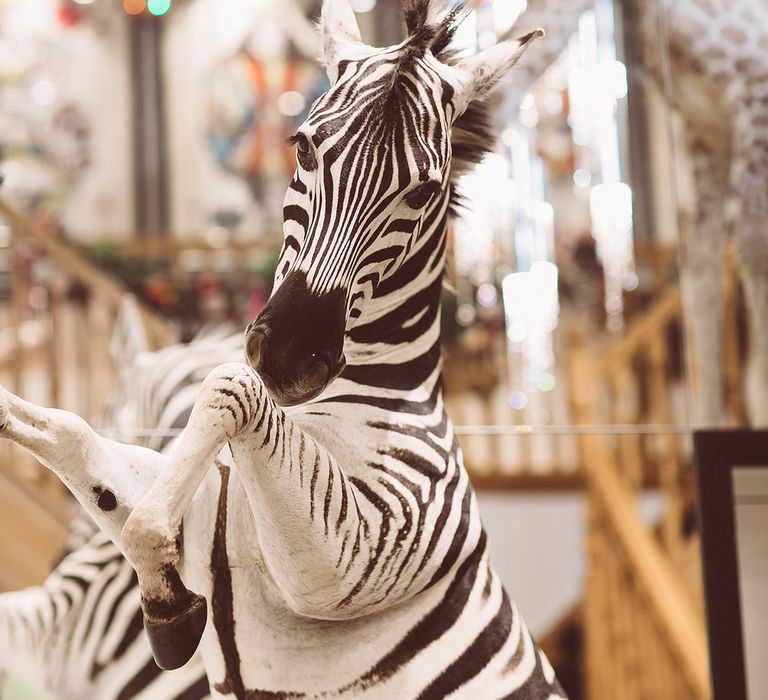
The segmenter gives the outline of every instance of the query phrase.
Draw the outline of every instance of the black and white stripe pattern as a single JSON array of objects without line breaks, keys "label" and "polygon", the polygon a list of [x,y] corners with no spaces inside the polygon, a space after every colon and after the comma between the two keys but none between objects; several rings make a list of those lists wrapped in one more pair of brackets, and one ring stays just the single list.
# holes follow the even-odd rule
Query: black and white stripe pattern
[{"label": "black and white stripe pattern", "polygon": [[42,586],[0,595],[0,668],[46,691],[56,700],[126,700],[136,698],[151,700],[202,700],[211,697],[201,658],[196,657],[183,669],[166,673],[157,668],[144,633],[135,572],[112,541],[97,529],[89,517],[82,512],[74,521],[67,548],[60,561]]}]

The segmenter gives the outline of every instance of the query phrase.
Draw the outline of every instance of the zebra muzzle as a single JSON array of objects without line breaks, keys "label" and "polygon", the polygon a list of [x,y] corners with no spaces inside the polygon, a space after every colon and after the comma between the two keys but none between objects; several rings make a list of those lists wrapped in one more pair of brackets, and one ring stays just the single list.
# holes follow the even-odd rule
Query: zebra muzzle
[{"label": "zebra muzzle", "polygon": [[285,278],[256,319],[247,326],[245,334],[245,354],[249,365],[259,374],[272,398],[279,406],[292,406],[311,400],[320,394],[344,369],[345,361],[343,355],[346,320],[346,290],[342,285],[321,293],[311,289],[305,271],[292,271]]}]

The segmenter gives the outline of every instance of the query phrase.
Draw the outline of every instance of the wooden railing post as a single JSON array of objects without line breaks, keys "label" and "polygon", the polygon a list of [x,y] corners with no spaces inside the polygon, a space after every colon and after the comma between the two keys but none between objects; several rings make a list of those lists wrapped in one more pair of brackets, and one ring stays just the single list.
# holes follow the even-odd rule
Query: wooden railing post
[{"label": "wooden railing post", "polygon": [[599,515],[592,498],[588,494],[586,515],[587,523],[587,541],[586,546],[588,563],[584,599],[584,645],[585,651],[584,660],[585,666],[584,673],[586,698],[596,698],[600,689],[610,692],[612,667],[610,663],[600,664],[593,661],[601,658],[610,659],[609,625],[603,622],[606,618],[606,574],[607,568],[605,562],[607,547],[600,537],[603,529],[598,521]]},{"label": "wooden railing post", "polygon": [[735,253],[730,247],[725,258],[723,288],[723,325],[723,339],[724,345],[723,352],[726,399],[726,403],[732,421],[739,427],[747,424],[742,384],[741,362],[739,355],[738,310],[738,302],[740,287],[734,259]]},{"label": "wooden railing post", "polygon": [[[614,370],[611,376],[615,410],[614,415],[616,425],[636,425],[638,417],[637,407],[638,403],[638,393],[635,379],[633,375],[631,365],[625,364]],[[641,490],[644,480],[644,473],[640,440],[638,435],[634,433],[626,433],[618,436],[618,454],[621,473],[634,490]]]},{"label": "wooden railing post", "polygon": [[[587,698],[597,698],[602,691],[609,696],[614,695],[614,679],[615,669],[611,663],[594,663],[597,658],[611,659],[612,629],[606,607],[610,589],[607,558],[609,554],[607,542],[604,537],[604,529],[599,521],[601,516],[591,493],[587,490],[586,519],[586,547],[588,562],[588,571],[585,583],[584,610],[585,666],[585,689]],[[574,329],[569,340],[569,369],[568,373],[571,413],[575,424],[582,426],[593,424],[598,397],[593,383],[595,373],[593,363],[586,350],[584,336],[580,329]],[[580,436],[578,441],[582,467],[585,455],[584,436]]]},{"label": "wooden railing post", "polygon": [[48,288],[49,302],[49,331],[48,346],[49,398],[52,406],[61,407],[63,398],[62,385],[62,373],[67,369],[62,361],[63,343],[62,333],[63,325],[64,283],[57,271],[53,269]]},{"label": "wooden railing post", "polygon": [[[679,550],[682,521],[682,500],[680,490],[682,486],[675,436],[669,433],[656,437],[660,449],[657,458],[659,482],[668,501],[662,527],[662,536],[669,552]],[[665,374],[668,360],[665,343],[663,337],[657,337],[650,342],[648,357],[649,361],[649,388],[651,419],[655,424],[666,425],[670,423],[671,413],[667,402],[666,391],[667,384]]]},{"label": "wooden railing post", "polygon": [[91,295],[86,308],[86,323],[88,330],[89,346],[87,370],[89,386],[88,399],[88,420],[94,420],[103,408],[104,402],[112,386],[113,374],[109,349],[110,331],[108,314],[103,304]]},{"label": "wooden railing post", "polygon": [[17,247],[11,251],[12,258],[11,265],[11,309],[10,320],[12,327],[12,332],[13,347],[10,365],[11,375],[11,386],[14,392],[19,393],[23,391],[23,357],[22,346],[23,342],[22,329],[24,314],[25,286],[23,276],[24,266],[21,254]]}]

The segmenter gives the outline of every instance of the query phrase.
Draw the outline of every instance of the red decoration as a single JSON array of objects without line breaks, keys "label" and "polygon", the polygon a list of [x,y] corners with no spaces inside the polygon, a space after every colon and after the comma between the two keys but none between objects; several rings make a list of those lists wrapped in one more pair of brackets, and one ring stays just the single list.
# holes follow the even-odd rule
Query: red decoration
[{"label": "red decoration", "polygon": [[66,4],[59,7],[57,11],[57,17],[62,26],[69,28],[77,26],[80,22],[81,18],[79,11],[71,5]]},{"label": "red decoration", "polygon": [[178,302],[178,296],[175,291],[166,280],[159,275],[154,275],[146,279],[144,287],[147,297],[161,308],[167,308]]}]

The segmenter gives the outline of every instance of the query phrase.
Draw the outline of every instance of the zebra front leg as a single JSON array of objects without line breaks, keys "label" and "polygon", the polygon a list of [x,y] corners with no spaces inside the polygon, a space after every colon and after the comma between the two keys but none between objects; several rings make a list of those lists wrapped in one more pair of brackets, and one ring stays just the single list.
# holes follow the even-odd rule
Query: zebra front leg
[{"label": "zebra front leg", "polygon": [[[227,386],[234,381],[255,389],[251,370],[243,364],[220,365],[205,380],[186,427],[169,454],[169,464],[128,518],[122,533],[122,545],[127,557],[137,571],[145,626],[156,663],[163,669],[170,670],[183,666],[194,654],[206,625],[207,609],[205,598],[187,589],[182,582],[179,572],[182,519],[208,470],[225,444],[249,424],[253,402],[241,403],[239,412],[234,410]],[[267,398],[261,383],[262,398]]]},{"label": "zebra front leg", "polygon": [[[180,552],[178,544],[183,517],[206,474],[222,447],[230,442],[236,468],[247,495],[259,539],[257,546],[288,607],[299,615],[327,619],[347,619],[390,604],[404,593],[393,580],[386,590],[370,591],[368,577],[379,554],[391,573],[399,569],[399,557],[407,556],[408,546],[384,554],[369,541],[360,512],[366,502],[329,452],[292,422],[272,400],[257,373],[245,364],[221,365],[206,378],[188,424],[171,452],[169,467],[160,475],[142,503],[133,511],[123,531],[123,548],[138,573],[145,623],[155,659],[160,667],[170,669],[183,665],[194,652],[206,625],[206,600],[183,585],[178,571]],[[391,516],[391,507],[371,493],[368,497],[383,510],[368,513],[372,521]]]},{"label": "zebra front leg", "polygon": [[41,407],[26,401],[0,387],[0,435],[27,449],[44,465],[57,475],[106,534],[119,546],[121,530],[129,513],[148,490],[167,458],[151,449],[118,443],[98,435],[84,419],[68,411]]}]

